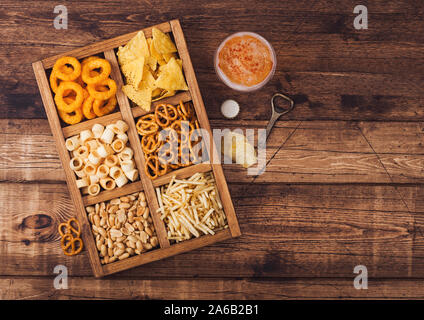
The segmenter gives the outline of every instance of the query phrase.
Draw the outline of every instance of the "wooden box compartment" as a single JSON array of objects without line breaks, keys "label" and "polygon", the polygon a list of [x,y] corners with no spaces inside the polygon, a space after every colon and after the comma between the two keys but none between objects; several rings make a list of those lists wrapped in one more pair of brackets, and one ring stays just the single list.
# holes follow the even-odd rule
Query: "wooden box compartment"
[{"label": "wooden box compartment", "polygon": [[[178,20],[174,20],[144,29],[146,38],[151,37],[153,27],[157,28],[166,33],[171,33],[183,64],[183,70],[189,90],[152,103],[151,111],[147,112],[138,107],[131,107],[129,100],[120,89],[124,83],[115,52],[116,48],[125,44],[136,35],[138,31],[100,42],[32,63],[40,93],[64,171],[71,198],[76,208],[77,218],[81,225],[81,232],[85,247],[88,251],[90,263],[95,277],[100,277],[185,252],[234,237],[240,236],[240,230],[221,164],[200,163],[179,169],[152,180],[144,174],[144,157],[136,127],[135,119],[145,114],[152,112],[157,104],[164,103],[177,104],[181,101],[186,102],[192,101],[200,127],[208,131],[212,140],[208,142],[212,154],[216,152],[208,119],[187,48],[182,29]],[[129,126],[127,134],[129,139],[128,143],[134,152],[134,158],[139,174],[139,180],[109,191],[102,191],[96,196],[82,196],[76,185],[76,176],[69,166],[70,156],[65,146],[65,139],[91,127],[97,122],[104,125],[114,122],[120,119],[124,120]],[[57,59],[63,56],[72,56],[80,59],[92,55],[102,55],[110,62],[112,69],[110,77],[117,82],[118,89],[116,95],[118,107],[114,113],[90,120],[83,121],[74,125],[63,126],[58,116],[47,76]],[[215,235],[205,235],[178,243],[172,245],[168,239],[164,223],[157,212],[159,205],[154,188],[169,183],[174,174],[179,178],[187,178],[197,172],[213,172],[216,185],[228,223],[228,228],[217,232]],[[133,193],[138,191],[144,191],[159,242],[159,248],[108,264],[101,264],[90,222],[85,207],[91,205]]]}]

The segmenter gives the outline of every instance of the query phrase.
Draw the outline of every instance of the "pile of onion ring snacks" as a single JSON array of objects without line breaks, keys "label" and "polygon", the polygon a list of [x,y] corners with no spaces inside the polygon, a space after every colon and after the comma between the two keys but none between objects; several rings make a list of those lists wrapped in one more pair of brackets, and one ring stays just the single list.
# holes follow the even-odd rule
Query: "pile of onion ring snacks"
[{"label": "pile of onion ring snacks", "polygon": [[176,179],[174,175],[169,184],[156,189],[159,206],[158,212],[161,214],[161,218],[166,224],[168,239],[178,242],[190,239],[193,237],[199,237],[203,234],[209,234],[213,235],[218,231],[229,227],[220,201],[212,173],[196,173],[188,179]]},{"label": "pile of onion ring snacks", "polygon": [[75,57],[66,56],[58,59],[54,65],[50,77],[50,87],[55,94],[54,99],[60,118],[66,123],[71,125],[81,122],[84,118],[91,119],[111,113],[115,109],[117,102],[115,95],[117,88],[115,81],[109,78],[111,71],[111,66],[108,60],[95,56],[91,56],[84,59],[81,63]]},{"label": "pile of onion ring snacks", "polygon": [[94,124],[91,130],[84,130],[79,134],[66,139],[65,145],[68,151],[72,152],[72,158],[70,161],[70,166],[77,176],[76,184],[83,194],[88,194],[92,196],[98,195],[102,189],[107,190],[112,190],[116,187],[121,187],[131,181],[135,181],[139,175],[133,159],[133,150],[127,146],[128,137],[126,133],[128,126],[124,121],[118,120],[116,123],[105,126],[98,124]]},{"label": "pile of onion ring snacks", "polygon": [[[191,137],[193,130],[199,129],[199,124],[197,120],[193,106],[189,103],[183,104],[182,100],[177,107],[169,104],[160,104],[156,106],[154,113],[147,114],[139,118],[136,124],[137,131],[142,136],[141,143],[145,158],[145,173],[152,180],[173,170],[193,164],[193,159],[190,158],[191,146]],[[175,138],[178,145],[178,150],[168,150],[166,155],[168,159],[161,161],[160,156],[160,152],[165,143],[159,139],[161,131],[168,128],[174,130],[176,134]],[[185,133],[183,127],[185,123],[188,127]]]}]

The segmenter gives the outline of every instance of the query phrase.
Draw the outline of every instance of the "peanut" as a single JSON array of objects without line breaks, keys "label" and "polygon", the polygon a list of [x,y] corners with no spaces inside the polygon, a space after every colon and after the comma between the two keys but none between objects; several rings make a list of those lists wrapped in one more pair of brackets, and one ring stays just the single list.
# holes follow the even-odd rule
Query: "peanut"
[{"label": "peanut", "polygon": [[121,255],[120,255],[118,259],[121,260],[125,259],[129,257],[129,253],[127,252],[125,253]]},{"label": "peanut", "polygon": [[86,209],[94,236],[101,263],[106,264],[125,259],[136,254],[138,255],[159,245],[158,241],[144,192],[137,192],[132,194],[113,199],[107,202],[98,203],[93,206],[87,206]]}]

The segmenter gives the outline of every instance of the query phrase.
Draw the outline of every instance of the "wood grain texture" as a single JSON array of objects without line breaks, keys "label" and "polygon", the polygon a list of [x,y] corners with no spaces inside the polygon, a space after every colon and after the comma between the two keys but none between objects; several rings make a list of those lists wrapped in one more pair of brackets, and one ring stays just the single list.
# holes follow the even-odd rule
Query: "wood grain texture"
[{"label": "wood grain texture", "polygon": [[[351,277],[355,265],[362,264],[367,266],[370,277],[385,278],[424,278],[423,251],[423,237],[424,191],[423,186],[357,185],[301,185],[263,184],[229,184],[243,236],[230,240],[123,272],[112,278],[118,278],[123,275],[135,278],[149,278],[153,269],[155,277],[169,279],[175,277],[191,278],[196,277],[207,278],[252,277],[256,278],[285,277]],[[65,184],[21,183],[0,183],[0,202],[4,208],[0,222],[0,257],[4,263],[0,264],[0,275],[20,275],[49,276],[55,265],[62,264],[67,266],[71,276],[90,276],[91,272],[86,251],[75,257],[64,257],[59,247],[59,237],[56,226],[58,222],[75,215],[75,211],[68,210],[72,207]]]},{"label": "wood grain texture", "polygon": [[[248,176],[245,169],[235,164],[223,165],[226,178],[229,182],[293,183],[423,183],[424,173],[421,169],[424,165],[424,155],[420,149],[423,142],[423,134],[424,122],[366,122],[320,121],[303,122],[293,121],[279,121],[271,133],[267,143],[267,170],[260,176]],[[0,123],[8,132],[0,132],[0,153],[4,163],[0,168],[0,180],[13,182],[34,181],[64,181],[64,173],[59,161],[47,121],[43,120],[34,120],[2,119]],[[264,128],[267,123],[263,121],[239,121],[230,123],[226,120],[212,121],[212,129]],[[20,155],[12,161],[11,155]],[[393,135],[393,131],[401,133]]]},{"label": "wood grain texture", "polygon": [[[100,260],[94,240],[94,235],[92,234],[88,219],[82,199],[81,193],[76,184],[76,176],[70,166],[65,165],[63,167],[68,188],[72,201],[76,209],[76,218],[78,219],[81,229],[81,238],[90,257],[90,263],[95,276],[101,276],[101,269]],[[35,62],[33,65],[34,72],[43,102],[50,126],[55,142],[57,151],[62,164],[70,164],[70,159],[69,152],[65,146],[65,141],[56,107],[52,96],[49,83],[43,66],[41,62]]]},{"label": "wood grain texture", "polygon": [[104,300],[115,299],[144,299],[180,299],[189,300],[206,299],[217,300],[228,299],[235,300],[254,299],[261,300],[268,299],[272,300],[315,299],[420,299],[424,297],[423,280],[370,279],[368,283],[368,290],[358,290],[353,287],[353,279],[292,279],[259,280],[255,279],[206,279],[196,280],[174,279],[165,282],[161,280],[137,280],[125,278],[111,280],[107,279],[97,280],[90,278],[69,278],[67,290],[57,290],[53,288],[53,277],[44,278],[28,277],[20,278],[0,277],[0,299],[22,300],[27,299],[37,300],[56,299],[64,300],[77,299],[85,300],[100,299]]},{"label": "wood grain texture", "polygon": [[[294,97],[297,103],[296,109],[287,117],[294,120],[308,120],[313,119],[415,121],[424,120],[422,78],[424,69],[422,65],[424,36],[421,31],[423,6],[420,2],[407,0],[373,1],[369,9],[373,25],[365,32],[353,29],[353,8],[358,4],[353,0],[340,2],[316,1],[261,1],[260,6],[253,0],[241,2],[227,1],[217,1],[208,4],[190,1],[180,3],[168,0],[161,1],[160,7],[147,1],[104,2],[82,3],[70,2],[69,30],[55,30],[52,24],[55,1],[44,1],[42,6],[35,1],[27,1],[29,10],[23,11],[19,4],[4,0],[2,4],[0,58],[4,62],[1,83],[6,90],[0,93],[0,116],[7,118],[40,118],[45,116],[29,66],[33,61],[130,32],[134,32],[145,27],[176,18],[180,18],[209,117],[213,119],[221,119],[219,108],[223,99],[234,98],[242,104],[240,119],[265,120],[270,117],[269,98],[275,91],[284,91]],[[239,30],[251,30],[259,33],[269,40],[276,50],[278,62],[276,75],[266,87],[255,93],[243,94],[228,90],[216,78],[213,68],[213,54],[220,42],[228,35]]]},{"label": "wood grain texture", "polygon": [[[204,138],[205,146],[209,154],[209,159],[218,159],[217,151],[210,126],[208,117],[199,88],[183,32],[179,20],[172,20],[170,23],[175,42],[179,55],[182,60],[182,65],[188,87],[191,94],[193,105],[196,112],[197,119],[201,128],[206,130],[209,134],[209,139]],[[211,160],[211,164],[217,190],[226,216],[229,229],[233,238],[241,235],[240,230],[230,194],[228,188],[221,164]]]},{"label": "wood grain texture", "polygon": [[133,182],[112,190],[108,190],[102,191],[99,195],[95,196],[87,195],[82,198],[85,206],[87,206],[106,201],[133,193],[142,191],[143,187],[141,181],[137,181]]},{"label": "wood grain texture", "polygon": [[[96,42],[90,45],[80,48],[66,52],[66,55],[75,57],[78,59],[97,54],[101,52],[111,51],[122,45],[124,45],[130,40],[137,34],[139,30],[134,32],[125,34],[121,36],[110,39],[103,41]],[[57,55],[43,59],[42,62],[45,69],[52,68],[57,59],[64,55],[62,53]],[[170,32],[170,28],[169,23],[166,22],[155,26],[159,29],[164,32]],[[152,27],[142,29],[146,37],[151,37],[151,31]]]},{"label": "wood grain texture", "polygon": [[[121,114],[124,121],[128,124],[129,128],[127,134],[134,153],[134,160],[139,171],[139,177],[142,184],[143,188],[153,221],[159,243],[161,248],[165,248],[169,247],[169,240],[167,239],[165,226],[156,213],[158,206],[156,197],[151,182],[145,174],[143,174],[144,170],[144,156],[142,152],[139,137],[136,129],[134,120],[129,101],[123,92],[120,90],[117,93],[117,99],[121,107]],[[105,54],[111,63],[112,69],[112,73],[116,79],[117,85],[121,89],[124,85],[122,76],[117,59],[113,50],[105,51]],[[125,268],[125,263],[121,266],[121,270]]]}]

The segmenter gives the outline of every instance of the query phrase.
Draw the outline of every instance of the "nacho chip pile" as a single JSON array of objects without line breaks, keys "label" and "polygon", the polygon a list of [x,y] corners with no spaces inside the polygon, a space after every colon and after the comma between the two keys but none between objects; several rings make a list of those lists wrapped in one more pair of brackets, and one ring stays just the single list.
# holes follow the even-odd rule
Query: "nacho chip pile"
[{"label": "nacho chip pile", "polygon": [[152,38],[146,39],[142,30],[124,46],[119,47],[117,55],[121,69],[126,79],[126,84],[122,89],[129,99],[146,111],[150,111],[151,102],[174,95],[179,90],[188,90],[187,85],[182,70],[182,61],[178,59],[176,47],[169,36],[156,28],[152,28]]}]

